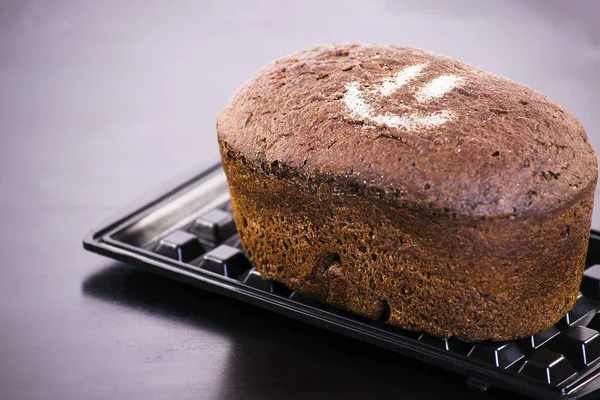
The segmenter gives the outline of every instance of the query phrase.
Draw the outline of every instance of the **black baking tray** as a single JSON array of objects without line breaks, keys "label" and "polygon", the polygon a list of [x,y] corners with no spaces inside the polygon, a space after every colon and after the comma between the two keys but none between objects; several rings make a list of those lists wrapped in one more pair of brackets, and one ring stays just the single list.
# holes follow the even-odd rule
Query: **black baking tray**
[{"label": "black baking tray", "polygon": [[600,232],[592,230],[581,292],[574,308],[555,326],[539,335],[513,342],[486,342],[470,344],[451,339],[445,340],[389,326],[382,321],[371,321],[310,299],[293,292],[280,283],[262,280],[246,259],[232,220],[226,179],[220,163],[203,172],[186,177],[111,218],[84,238],[83,244],[86,249],[198,287],[252,304],[292,318],[370,343],[463,375],[471,387],[480,390],[495,386],[538,399],[600,399],[600,272]]}]

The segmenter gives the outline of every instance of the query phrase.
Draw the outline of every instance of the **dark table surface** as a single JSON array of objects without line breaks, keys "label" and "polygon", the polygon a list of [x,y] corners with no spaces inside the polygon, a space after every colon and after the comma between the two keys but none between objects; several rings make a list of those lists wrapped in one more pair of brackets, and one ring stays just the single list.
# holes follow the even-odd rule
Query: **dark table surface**
[{"label": "dark table surface", "polygon": [[[591,1],[345,1],[259,2],[176,1],[0,1],[0,399],[199,399],[366,398],[437,399],[448,395],[471,399],[507,398],[507,393],[496,389],[484,394],[466,390],[463,378],[428,365],[239,303],[135,270],[82,250],[81,238],[96,224],[145,192],[191,169],[200,171],[218,160],[214,122],[219,109],[233,89],[264,63],[303,46],[332,41],[390,43],[420,47],[451,56],[524,83],[547,94],[573,112],[585,126],[595,148],[600,150],[600,2]],[[598,213],[593,226],[600,227]]]}]

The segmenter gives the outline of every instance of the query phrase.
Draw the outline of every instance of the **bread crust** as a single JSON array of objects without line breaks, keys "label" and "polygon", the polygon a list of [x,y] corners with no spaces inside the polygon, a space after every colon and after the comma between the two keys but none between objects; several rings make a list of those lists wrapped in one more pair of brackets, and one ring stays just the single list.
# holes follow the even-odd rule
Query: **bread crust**
[{"label": "bread crust", "polygon": [[374,319],[386,319],[390,324],[435,335],[469,341],[514,339],[538,333],[558,321],[574,304],[583,271],[597,176],[596,159],[581,125],[556,103],[526,87],[459,62],[414,49],[389,46],[328,45],[298,52],[268,65],[234,94],[218,117],[217,130],[223,164],[228,180],[234,215],[243,246],[253,264],[267,278],[281,281],[294,290],[338,307]]}]

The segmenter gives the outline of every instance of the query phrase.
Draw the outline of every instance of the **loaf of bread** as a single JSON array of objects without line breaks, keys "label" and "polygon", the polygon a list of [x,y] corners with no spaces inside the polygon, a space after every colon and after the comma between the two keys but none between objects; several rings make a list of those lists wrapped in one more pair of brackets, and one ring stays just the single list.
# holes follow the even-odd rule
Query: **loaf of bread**
[{"label": "loaf of bread", "polygon": [[552,326],[574,305],[583,272],[597,176],[597,161],[581,124],[561,106],[532,89],[460,62],[416,49],[381,45],[325,45],[298,52],[269,64],[238,89],[218,116],[217,131],[224,170],[227,176],[235,220],[244,250],[264,278],[283,282],[293,290],[345,310],[403,328],[468,341],[515,339],[538,333]]}]

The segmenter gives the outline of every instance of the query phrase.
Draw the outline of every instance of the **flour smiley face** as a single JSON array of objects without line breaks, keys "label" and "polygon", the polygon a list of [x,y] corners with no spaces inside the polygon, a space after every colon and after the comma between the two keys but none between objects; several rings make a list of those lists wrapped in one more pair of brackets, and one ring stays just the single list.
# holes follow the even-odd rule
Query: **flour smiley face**
[{"label": "flour smiley face", "polygon": [[[427,67],[428,63],[424,63],[406,67],[392,76],[384,80],[373,89],[363,90],[357,81],[347,84],[344,99],[345,104],[352,116],[372,124],[402,129],[411,132],[416,132],[437,127],[456,117],[452,110],[443,110],[427,113],[423,113],[412,110],[407,105],[399,104],[402,113],[395,113],[376,112],[376,104],[386,97],[390,97],[401,88],[408,85],[419,77]],[[413,97],[417,103],[426,104],[435,99],[441,98],[453,89],[464,85],[465,79],[457,75],[445,74],[436,77],[418,87],[413,87]]]}]

